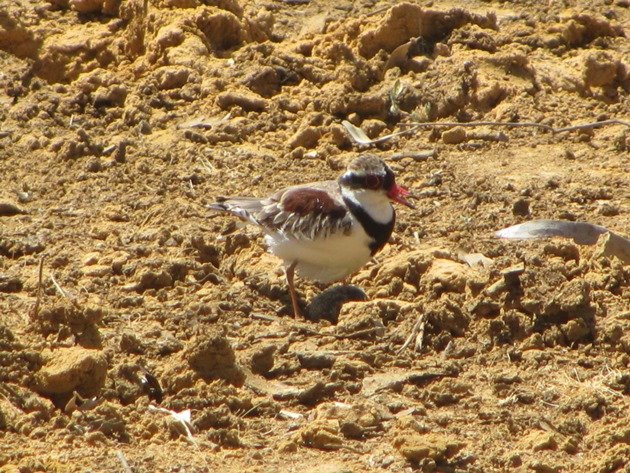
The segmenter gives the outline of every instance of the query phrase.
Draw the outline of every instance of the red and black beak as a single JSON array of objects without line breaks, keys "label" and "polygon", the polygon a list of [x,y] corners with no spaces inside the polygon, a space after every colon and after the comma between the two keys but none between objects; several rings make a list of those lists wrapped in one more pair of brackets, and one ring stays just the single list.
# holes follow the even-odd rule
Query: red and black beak
[{"label": "red and black beak", "polygon": [[413,209],[415,209],[415,206],[409,202],[406,198],[411,196],[411,193],[406,189],[396,184],[394,184],[387,194],[389,198],[393,201],[401,204]]}]

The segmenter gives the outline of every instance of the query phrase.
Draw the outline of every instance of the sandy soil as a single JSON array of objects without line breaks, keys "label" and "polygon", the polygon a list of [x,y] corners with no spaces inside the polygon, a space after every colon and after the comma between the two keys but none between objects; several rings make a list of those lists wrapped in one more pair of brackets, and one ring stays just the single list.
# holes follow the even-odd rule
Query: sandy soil
[{"label": "sandy soil", "polygon": [[[628,0],[431,2],[222,0],[4,0],[0,14],[0,472],[396,472],[630,472],[630,265],[602,254],[601,246],[579,246],[568,240],[516,242],[496,239],[492,232],[515,223],[544,218],[588,221],[628,236],[630,225],[630,128],[619,125],[559,133],[526,127],[428,128],[373,146],[417,197],[417,210],[401,209],[391,243],[350,281],[367,293],[368,301],[345,303],[338,314],[330,304],[319,304],[320,320],[293,320],[282,274],[255,231],[205,209],[217,195],[264,195],[283,185],[334,177],[360,151],[341,124],[346,119],[374,138],[400,130],[411,121],[469,122],[474,121],[536,122],[557,128],[610,119],[630,120],[630,6]],[[303,300],[317,302],[321,288],[299,280]],[[485,264],[466,264],[466,256],[482,252]],[[190,412],[189,432],[175,415]],[[396,49],[415,38],[408,50]]]}]

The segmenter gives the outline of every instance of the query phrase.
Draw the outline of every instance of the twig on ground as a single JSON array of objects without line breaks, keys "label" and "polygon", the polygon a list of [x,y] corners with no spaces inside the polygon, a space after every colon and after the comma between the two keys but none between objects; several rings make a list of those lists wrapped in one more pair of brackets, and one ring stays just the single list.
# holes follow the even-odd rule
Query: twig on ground
[{"label": "twig on ground", "polygon": [[304,415],[299,413],[295,413],[290,411],[284,410],[280,410],[277,415],[278,418],[285,419],[294,420],[303,419]]},{"label": "twig on ground", "polygon": [[252,312],[251,314],[250,312],[250,317],[253,319],[268,321],[273,322],[278,321],[281,319],[278,317],[264,314]]},{"label": "twig on ground", "polygon": [[492,126],[502,126],[514,128],[519,127],[528,127],[539,128],[554,133],[558,133],[586,129],[598,128],[604,126],[617,124],[630,127],[630,122],[616,119],[607,120],[559,128],[555,128],[549,125],[533,122],[506,122],[488,121],[466,122],[418,122],[400,123],[399,126],[406,126],[414,128],[412,129],[421,128],[444,127],[454,127],[458,126],[465,127]]},{"label": "twig on ground", "polygon": [[53,274],[52,275],[51,273],[50,278],[60,295],[70,301],[75,308],[80,309],[80,305],[79,304],[74,298],[69,296],[69,295],[59,284],[56,280]]},{"label": "twig on ground", "polygon": [[422,348],[426,318],[426,314],[422,313],[417,319],[414,325],[410,334],[401,348],[397,351],[397,355],[401,353],[409,346],[411,342],[415,339],[415,346],[416,352]]},{"label": "twig on ground", "polygon": [[401,160],[405,158],[411,158],[417,161],[424,160],[436,156],[437,152],[435,149],[427,151],[421,152],[403,152],[395,153],[389,157],[389,161],[397,161]]},{"label": "twig on ground", "polygon": [[40,260],[38,272],[38,280],[37,293],[35,305],[32,312],[32,317],[35,318],[38,316],[39,309],[41,298],[42,287],[43,273],[43,265],[45,257],[46,256],[42,256]]},{"label": "twig on ground", "polygon": [[120,450],[116,450],[116,455],[118,458],[120,462],[125,473],[133,473],[132,469],[129,465],[125,457],[124,453]]},{"label": "twig on ground", "polygon": [[59,284],[56,280],[53,274],[52,275],[51,273],[50,278],[54,285],[57,290],[61,296],[67,299],[71,299],[70,298],[66,292],[64,290]]},{"label": "twig on ground", "polygon": [[616,119],[610,119],[606,120],[584,124],[554,129],[553,128],[553,132],[556,133],[572,131],[584,129],[591,129],[609,125],[614,125],[616,124],[625,126],[630,128],[630,123],[622,120]]},{"label": "twig on ground", "polygon": [[378,334],[383,332],[384,328],[377,326],[378,327],[373,327],[361,330],[347,334],[327,334],[334,337],[337,339],[351,339],[360,338],[364,336],[369,335]]},{"label": "twig on ground", "polygon": [[386,141],[394,137],[414,133],[420,126],[414,127],[411,123],[412,128],[410,129],[401,131],[393,133],[374,139],[370,139],[361,128],[357,127],[348,121],[344,120],[342,124],[346,129],[351,136],[358,144],[365,145],[371,145]]},{"label": "twig on ground", "polygon": [[402,127],[410,127],[409,129],[396,132],[373,139],[369,138],[362,129],[345,120],[341,122],[355,142],[360,145],[369,146],[389,140],[394,137],[413,133],[421,128],[428,128],[447,127],[445,128],[460,127],[501,126],[515,128],[522,127],[538,128],[556,134],[558,133],[597,128],[609,125],[621,125],[630,127],[630,122],[618,119],[611,119],[601,121],[559,128],[555,128],[549,125],[533,122],[509,122],[487,121],[465,122],[410,122],[398,123]]}]

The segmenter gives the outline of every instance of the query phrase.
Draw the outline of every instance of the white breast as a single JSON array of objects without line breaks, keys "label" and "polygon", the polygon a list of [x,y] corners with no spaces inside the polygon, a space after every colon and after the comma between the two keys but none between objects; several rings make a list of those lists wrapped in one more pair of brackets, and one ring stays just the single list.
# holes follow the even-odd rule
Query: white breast
[{"label": "white breast", "polygon": [[301,277],[326,283],[340,280],[354,273],[369,261],[371,257],[371,252],[369,247],[370,239],[358,221],[353,218],[352,224],[348,234],[340,232],[325,238],[317,238],[313,240],[292,238],[282,233],[272,233],[265,236],[270,252],[284,260],[286,266],[298,260],[296,269]]}]

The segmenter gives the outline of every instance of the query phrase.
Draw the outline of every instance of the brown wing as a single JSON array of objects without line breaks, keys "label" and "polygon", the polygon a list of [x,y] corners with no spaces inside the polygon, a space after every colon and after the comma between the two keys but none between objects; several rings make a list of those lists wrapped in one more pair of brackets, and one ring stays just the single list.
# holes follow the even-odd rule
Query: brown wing
[{"label": "brown wing", "polygon": [[346,232],[350,230],[352,220],[347,208],[343,204],[339,191],[339,187],[336,181],[327,181],[318,183],[291,187],[280,192],[263,202],[263,207],[256,217],[259,223],[268,230],[290,234],[293,237],[311,239],[328,236],[341,231]]}]

